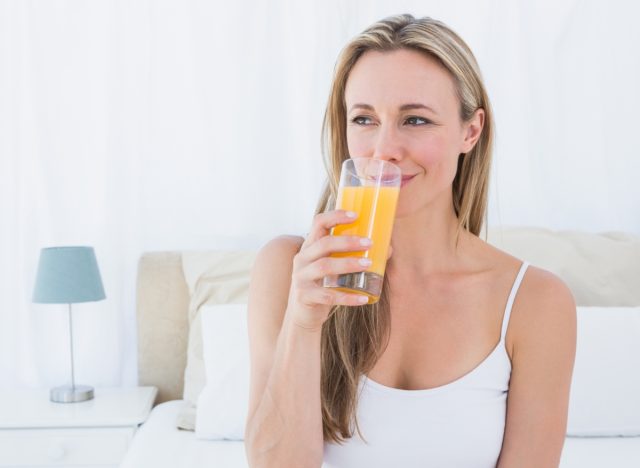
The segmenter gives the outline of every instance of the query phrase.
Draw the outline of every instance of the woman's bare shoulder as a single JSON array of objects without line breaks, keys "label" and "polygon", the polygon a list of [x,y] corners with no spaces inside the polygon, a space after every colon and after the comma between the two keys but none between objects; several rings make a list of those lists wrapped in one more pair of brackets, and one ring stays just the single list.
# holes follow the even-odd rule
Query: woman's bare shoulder
[{"label": "woman's bare shoulder", "polygon": [[280,235],[270,240],[259,249],[252,270],[251,277],[250,293],[257,295],[262,295],[266,294],[269,296],[276,294],[282,298],[286,298],[286,294],[289,288],[293,266],[293,259],[300,249],[304,240],[302,237],[293,235]]},{"label": "woman's bare shoulder", "polygon": [[[555,328],[559,334],[570,333],[575,324],[576,305],[572,292],[565,282],[556,274],[533,264],[529,264],[522,279],[512,307],[512,311],[509,342],[515,344],[538,339],[538,333],[549,333],[548,329]],[[510,283],[525,261],[480,239],[484,258],[487,264],[494,265],[494,271]]]},{"label": "woman's bare shoulder", "polygon": [[529,310],[544,310],[562,308],[568,306],[575,308],[575,300],[570,289],[564,281],[557,275],[549,271],[534,265],[529,265],[521,286],[520,299],[520,307]]},{"label": "woman's bare shoulder", "polygon": [[259,257],[269,257],[274,259],[281,258],[284,256],[294,255],[298,253],[305,239],[303,237],[295,235],[280,235],[265,243],[260,249],[258,253]]},{"label": "woman's bare shoulder", "polygon": [[[517,293],[514,304],[514,309],[531,311],[543,309],[547,310],[554,309],[558,307],[566,309],[575,304],[573,296],[569,288],[563,280],[554,273],[538,266],[529,264]],[[490,259],[493,264],[510,276],[522,266],[524,260],[498,248],[480,239],[484,247],[486,258]]]},{"label": "woman's bare shoulder", "polygon": [[513,304],[512,315],[512,345],[513,354],[528,355],[529,359],[514,360],[514,366],[521,365],[541,355],[537,350],[541,350],[546,346],[553,346],[561,353],[561,347],[558,343],[564,343],[567,347],[567,352],[575,352],[576,316],[576,302],[570,289],[564,281],[554,273],[534,265],[529,265],[523,278]]}]

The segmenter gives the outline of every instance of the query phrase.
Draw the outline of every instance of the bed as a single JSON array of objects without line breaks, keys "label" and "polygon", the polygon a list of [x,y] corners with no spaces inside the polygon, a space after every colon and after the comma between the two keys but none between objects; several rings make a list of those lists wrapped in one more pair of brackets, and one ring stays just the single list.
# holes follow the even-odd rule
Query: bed
[{"label": "bed", "polygon": [[[138,363],[139,385],[155,385],[159,390],[156,404],[149,418],[138,431],[120,468],[201,468],[235,468],[248,466],[242,440],[203,440],[193,431],[198,399],[203,387],[202,341],[198,311],[204,304],[246,303],[250,267],[259,243],[248,248],[198,251],[146,252],[139,260],[137,287]],[[629,374],[632,380],[623,382],[625,386],[594,388],[602,394],[573,394],[585,385],[580,382],[572,386],[572,403],[584,407],[572,406],[570,419],[576,422],[575,434],[566,438],[560,466],[564,468],[640,467],[640,390],[640,378],[636,378],[640,353],[628,348],[640,343],[640,290],[637,286],[640,275],[640,237],[623,233],[590,233],[532,228],[494,228],[489,231],[489,242],[519,257],[559,275],[572,289],[579,307],[593,306],[592,316],[602,320],[604,309],[625,313],[614,329],[602,331],[602,322],[592,322],[590,326],[598,329],[599,347],[592,354],[612,347],[604,339],[628,344],[624,349],[625,356],[616,359],[617,368],[604,361],[601,372],[617,372],[616,376]],[[580,408],[594,408],[594,402],[602,402],[598,410]],[[614,336],[623,327],[625,337]],[[591,370],[579,370],[582,377]],[[622,366],[632,366],[627,374]],[[578,333],[587,336],[589,329]],[[602,433],[602,420],[607,427]]]},{"label": "bed", "polygon": [[175,468],[186,467],[232,468],[248,467],[245,455],[243,441],[221,441],[203,440],[196,438],[194,432],[177,429],[175,423],[184,404],[184,400],[174,400],[161,403],[155,407],[146,423],[138,430],[134,442],[121,467],[134,468]]}]

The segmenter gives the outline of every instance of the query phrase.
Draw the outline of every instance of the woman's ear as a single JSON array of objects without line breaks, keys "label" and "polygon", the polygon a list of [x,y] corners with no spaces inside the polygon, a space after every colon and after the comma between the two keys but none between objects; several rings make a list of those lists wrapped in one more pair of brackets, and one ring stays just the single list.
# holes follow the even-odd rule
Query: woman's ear
[{"label": "woman's ear", "polygon": [[475,145],[481,134],[484,124],[485,113],[484,109],[480,108],[476,110],[471,118],[463,124],[464,132],[464,139],[460,153],[467,153],[471,151]]}]

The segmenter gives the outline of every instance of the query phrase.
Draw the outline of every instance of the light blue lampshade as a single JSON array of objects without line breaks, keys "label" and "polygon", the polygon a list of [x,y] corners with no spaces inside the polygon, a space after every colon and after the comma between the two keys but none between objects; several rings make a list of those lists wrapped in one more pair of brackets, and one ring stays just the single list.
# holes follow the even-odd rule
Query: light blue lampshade
[{"label": "light blue lampshade", "polygon": [[71,247],[55,247],[45,248],[41,250],[33,299],[34,303],[77,303],[104,300],[105,294],[93,247],[73,246]]}]

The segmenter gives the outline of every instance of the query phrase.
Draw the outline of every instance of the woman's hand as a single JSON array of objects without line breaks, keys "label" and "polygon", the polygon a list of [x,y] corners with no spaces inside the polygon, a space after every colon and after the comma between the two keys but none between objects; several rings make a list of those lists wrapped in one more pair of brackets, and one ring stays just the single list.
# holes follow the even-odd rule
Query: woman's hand
[{"label": "woman's hand", "polygon": [[346,210],[333,210],[315,215],[310,232],[293,260],[293,269],[287,314],[295,325],[311,330],[320,330],[323,324],[328,318],[332,306],[337,305],[355,306],[367,303],[367,297],[359,294],[347,293],[331,288],[326,288],[322,286],[324,276],[364,271],[370,266],[370,260],[358,257],[348,257],[334,258],[329,255],[334,252],[359,252],[369,249],[371,244],[360,243],[368,238],[353,236],[330,236],[330,229],[336,225],[352,223],[356,217],[348,217]]}]

